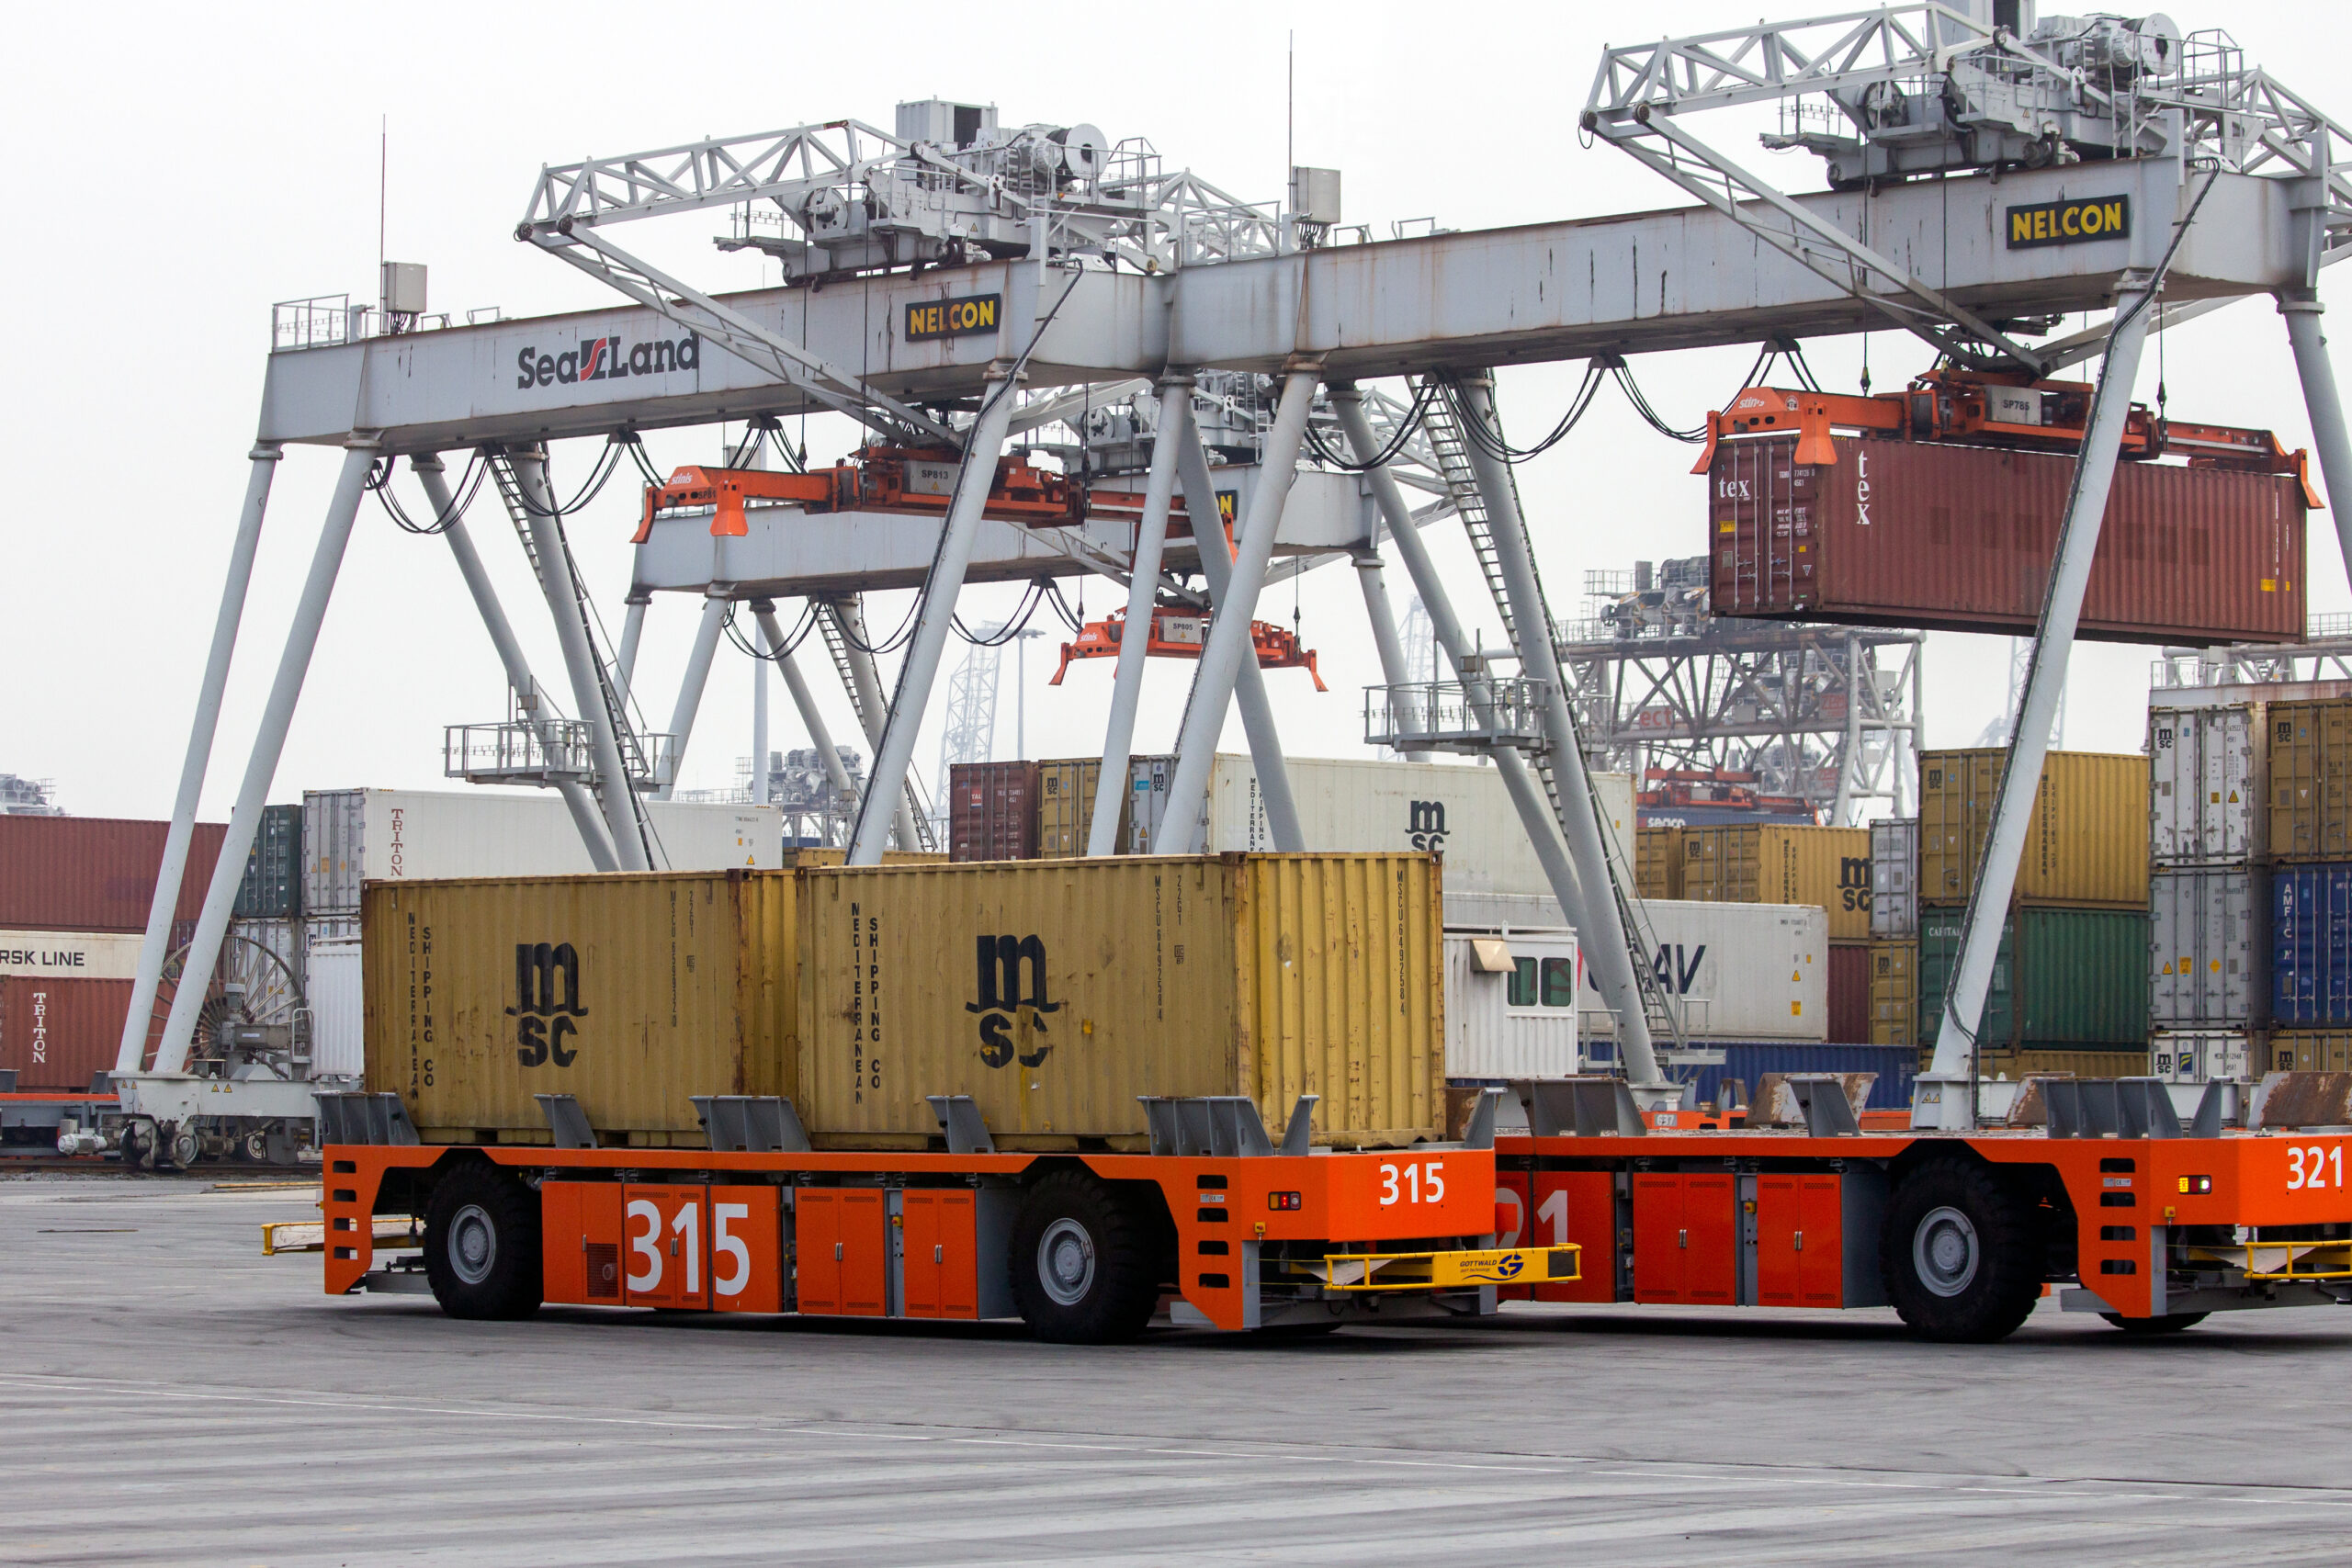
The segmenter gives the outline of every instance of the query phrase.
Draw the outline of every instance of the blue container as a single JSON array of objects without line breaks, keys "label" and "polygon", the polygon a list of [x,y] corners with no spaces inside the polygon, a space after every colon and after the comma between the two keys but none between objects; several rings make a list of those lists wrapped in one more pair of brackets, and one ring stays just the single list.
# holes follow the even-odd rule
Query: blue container
[{"label": "blue container", "polygon": [[2272,1011],[2273,1023],[2283,1028],[2352,1023],[2352,863],[2280,866],[2273,874],[2271,913]]},{"label": "blue container", "polygon": [[1741,1079],[1751,1097],[1765,1074],[1875,1072],[1878,1076],[1866,1102],[1867,1110],[1903,1110],[1911,1105],[1913,1080],[1922,1056],[1918,1047],[1911,1045],[1832,1044],[1766,1043],[1722,1044],[1725,1059],[1722,1065],[1700,1066],[1685,1097],[1685,1103],[1715,1101],[1722,1080],[1727,1077]]}]

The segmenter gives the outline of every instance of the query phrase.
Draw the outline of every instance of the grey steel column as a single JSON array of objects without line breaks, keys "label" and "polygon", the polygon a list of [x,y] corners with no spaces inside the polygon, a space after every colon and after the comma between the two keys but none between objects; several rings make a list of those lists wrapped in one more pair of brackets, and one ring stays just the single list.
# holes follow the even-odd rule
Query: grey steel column
[{"label": "grey steel column", "polygon": [[1857,633],[1847,633],[1848,693],[1844,754],[1833,806],[1833,826],[1847,827],[1849,809],[1853,798],[1853,786],[1860,762],[1860,637]]},{"label": "grey steel column", "polygon": [[634,682],[634,671],[650,597],[650,591],[633,586],[626,603],[624,626],[613,676],[616,701],[624,713],[628,711]]},{"label": "grey steel column", "polygon": [[[1218,592],[1211,560],[1221,562],[1222,543],[1213,488],[1204,499],[1194,497],[1194,467],[1205,471],[1205,463],[1185,457],[1187,502],[1204,572],[1210,577],[1215,610],[1185,714],[1163,822],[1178,823],[1182,852],[1198,852],[1200,828],[1219,733],[1244,665],[1256,669],[1250,626],[1286,500],[1295,476],[1298,452],[1319,375],[1319,366],[1287,369],[1281,399],[1263,449],[1258,487],[1240,531],[1226,592]],[[1259,778],[1278,849],[1291,849],[1273,816],[1275,783],[1287,795],[1286,770],[1271,781],[1262,768]],[[1188,430],[1190,446],[1198,453],[1197,434]]]},{"label": "grey steel column", "polygon": [[[1393,689],[1408,683],[1408,669],[1385,582],[1384,564],[1375,539],[1371,547],[1356,553],[1353,559],[1384,676],[1384,683]],[[1427,751],[1404,752],[1408,761],[1427,761],[1430,757]],[[1391,704],[1392,720],[1397,712],[1393,697]]]},{"label": "grey steel column", "polygon": [[843,801],[854,799],[855,792],[810,690],[791,652],[782,651],[786,645],[771,600],[753,600],[752,605],[760,632],[770,649],[779,650],[774,658],[814,749],[818,750],[828,779]]},{"label": "grey steel column", "polygon": [[[1464,442],[1485,503],[1514,625],[1522,674],[1545,683],[1544,727],[1565,838],[1579,887],[1588,894],[1575,920],[1603,998],[1616,1017],[1619,1048],[1630,1086],[1640,1091],[1671,1088],[1657,1064],[1645,1009],[1613,886],[1595,806],[1534,567],[1532,551],[1507,465],[1473,438]],[[1490,377],[1465,376],[1457,383],[1468,417],[1497,430]]]},{"label": "grey steel column", "polygon": [[[1410,509],[1393,476],[1385,466],[1368,471],[1376,501],[1432,627],[1432,635],[1466,693],[1483,695],[1485,687],[1464,662],[1473,652],[1424,540],[1412,522]],[[1498,746],[1489,750],[1564,918],[1573,926],[1581,919],[1582,893],[1548,799],[1525,757],[1515,748]],[[1359,461],[1368,460],[1379,451],[1356,388],[1347,385],[1330,389],[1330,400]]]},{"label": "grey steel column", "polygon": [[141,1066],[198,806],[275,470],[282,451],[277,444],[258,443],[251,451],[248,487],[234,540],[183,764],[183,768],[114,1071],[134,1073]]},{"label": "grey steel column", "polygon": [[753,775],[751,801],[755,806],[770,803],[770,775],[768,761],[770,748],[768,671],[772,648],[764,630],[754,626],[753,648],[758,656],[752,667],[752,740]]},{"label": "grey steel column", "polygon": [[[435,454],[420,454],[411,461],[436,517],[447,519],[441,530],[497,652],[519,706],[533,722],[548,722],[555,717],[521,648],[449,491],[443,460]],[[603,874],[617,867],[611,844],[588,790],[577,781],[566,779],[554,785],[569,809],[594,869]]]},{"label": "grey steel column", "polygon": [[[1234,688],[1234,705],[1239,709],[1274,848],[1283,852],[1298,852],[1306,846],[1276,725],[1254,649],[1241,660]],[[1197,524],[1193,534],[1213,610],[1223,603],[1229,587],[1232,563],[1227,555],[1211,470],[1188,406],[1184,415],[1183,444],[1179,455],[1179,468],[1187,498],[1188,517],[1208,516],[1212,544],[1204,544]]]},{"label": "grey steel column", "polygon": [[1161,379],[1157,431],[1136,541],[1130,567],[1129,591],[1106,731],[1103,755],[1086,853],[1098,858],[1116,853],[1117,829],[1128,786],[1134,733],[1180,451],[1192,438],[1186,417],[1194,381],[1188,376],[1170,376]]},{"label": "grey steel column", "polygon": [[526,499],[530,530],[542,571],[544,590],[572,688],[576,711],[589,726],[598,778],[596,793],[619,870],[635,872],[650,870],[650,856],[638,818],[633,787],[620,749],[614,707],[607,705],[604,673],[590,641],[583,612],[573,591],[569,555],[560,533],[556,497],[547,480],[543,452],[517,452],[510,458],[519,489]]},{"label": "grey steel column", "polygon": [[2285,321],[2297,367],[2343,560],[2348,574],[2352,574],[2352,441],[2348,441],[2344,412],[2321,320],[2324,308],[2312,289],[2278,296],[2278,309]]},{"label": "grey steel column", "polygon": [[[820,613],[831,614],[842,632],[842,653],[848,668],[854,707],[871,753],[878,757],[890,712],[883,696],[876,660],[863,615],[862,595],[845,595],[823,601]],[[910,791],[901,786],[893,804],[892,833],[898,848],[905,852],[920,849]]]},{"label": "grey steel column", "polygon": [[188,953],[188,956],[157,1052],[154,1072],[164,1076],[185,1071],[196,1023],[208,989],[204,980],[214,969],[273,778],[378,449],[375,435],[354,434],[346,445],[346,454],[286,642]]},{"label": "grey steel column", "polygon": [[673,738],[672,782],[660,785],[655,798],[668,801],[673,794],[676,771],[682,767],[726,618],[729,602],[716,585],[707,590],[706,601],[671,721],[670,731]]},{"label": "grey steel column", "polygon": [[2118,293],[2116,321],[2081,448],[2002,777],[1962,926],[1930,1067],[1916,1080],[1913,1127],[1973,1131],[1975,1032],[1984,1008],[2065,678],[2150,318],[2151,276],[2134,273]]}]

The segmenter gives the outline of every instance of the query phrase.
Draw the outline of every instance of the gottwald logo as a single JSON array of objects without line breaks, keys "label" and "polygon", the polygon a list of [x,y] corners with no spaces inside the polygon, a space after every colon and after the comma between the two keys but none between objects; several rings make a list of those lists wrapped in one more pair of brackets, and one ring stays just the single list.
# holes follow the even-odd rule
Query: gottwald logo
[{"label": "gottwald logo", "polygon": [[1511,1252],[1496,1260],[1490,1265],[1464,1270],[1462,1277],[1466,1283],[1508,1283],[1525,1270],[1526,1259],[1522,1253]]},{"label": "gottwald logo", "polygon": [[526,345],[517,353],[518,389],[699,369],[699,336],[690,333],[681,338],[631,343],[616,336],[587,338],[566,347]]}]

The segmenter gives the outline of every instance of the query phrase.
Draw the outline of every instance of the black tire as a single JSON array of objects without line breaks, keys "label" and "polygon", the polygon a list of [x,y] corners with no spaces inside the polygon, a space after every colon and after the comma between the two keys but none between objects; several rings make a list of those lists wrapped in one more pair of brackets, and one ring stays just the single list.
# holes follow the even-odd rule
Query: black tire
[{"label": "black tire", "polygon": [[529,1316],[541,1305],[543,1288],[539,1199],[537,1193],[506,1171],[487,1164],[467,1163],[445,1175],[435,1186],[428,1206],[424,1239],[426,1271],[433,1294],[448,1316],[473,1320],[511,1320]]},{"label": "black tire", "polygon": [[1112,1187],[1084,1170],[1061,1169],[1043,1178],[1025,1194],[1012,1234],[1010,1269],[1019,1313],[1039,1340],[1057,1343],[1102,1344],[1132,1339],[1144,1329],[1158,1304],[1159,1274],[1151,1240],[1155,1226]]},{"label": "black tire", "polygon": [[2113,1314],[2101,1314],[2102,1320],[2130,1336],[2146,1337],[2177,1333],[2192,1327],[2205,1319],[2210,1314],[2201,1311],[2145,1318],[2128,1318]]},{"label": "black tire", "polygon": [[2018,1188],[1985,1165],[1939,1158],[1914,1168],[1896,1187],[1881,1241],[1881,1269],[1887,1293],[1906,1326],[1923,1338],[1948,1343],[1989,1342],[2004,1337],[2026,1321],[2041,1292],[2045,1262],[2044,1237],[2032,1202]]}]

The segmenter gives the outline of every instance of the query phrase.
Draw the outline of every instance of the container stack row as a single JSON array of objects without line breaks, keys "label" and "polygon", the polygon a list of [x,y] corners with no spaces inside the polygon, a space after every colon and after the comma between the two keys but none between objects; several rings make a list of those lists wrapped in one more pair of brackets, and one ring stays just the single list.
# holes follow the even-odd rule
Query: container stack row
[{"label": "container stack row", "polygon": [[[2046,758],[1984,1010],[1974,1027],[1979,1071],[1989,1077],[2065,1071],[2086,1077],[2131,1076],[2147,1071],[2150,890],[2145,828],[2150,787],[2149,761],[2142,756],[2054,751]],[[1871,1039],[1881,1044],[1901,1043],[1906,1030],[1924,1057],[1933,1050],[2007,757],[1999,748],[1923,752],[1920,762],[1921,816],[1873,826]]]}]

